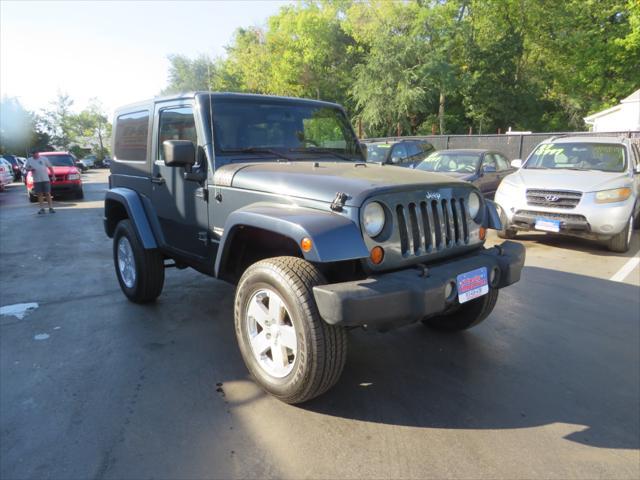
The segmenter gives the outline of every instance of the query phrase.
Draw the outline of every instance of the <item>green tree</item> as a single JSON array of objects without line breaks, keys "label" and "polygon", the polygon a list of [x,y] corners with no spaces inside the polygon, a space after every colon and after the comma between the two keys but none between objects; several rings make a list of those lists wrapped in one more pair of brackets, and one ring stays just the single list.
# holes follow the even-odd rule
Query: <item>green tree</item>
[{"label": "green tree", "polygon": [[39,118],[41,127],[50,135],[52,143],[56,146],[64,150],[68,150],[74,134],[74,128],[73,115],[71,108],[74,102],[68,94],[59,92],[56,99],[50,103],[49,109],[45,110]]},{"label": "green tree", "polygon": [[170,63],[169,72],[169,82],[167,88],[163,90],[163,94],[170,94],[184,92],[203,90],[208,90],[210,86],[209,80],[211,72],[215,71],[215,64],[206,56],[202,55],[194,59],[190,59],[183,55],[176,54],[168,57]]},{"label": "green tree", "polygon": [[3,97],[0,103],[0,153],[5,154],[12,154],[20,156],[27,156],[31,150],[35,148],[43,150],[49,148],[50,139],[47,133],[41,130],[38,126],[38,119],[34,114],[26,110],[16,97]]},{"label": "green tree", "polygon": [[92,150],[96,155],[98,159],[102,160],[109,152],[107,145],[111,136],[111,125],[103,108],[97,99],[93,98],[86,109],[75,115],[71,115],[70,122],[73,136],[71,140],[83,146],[90,146]]}]

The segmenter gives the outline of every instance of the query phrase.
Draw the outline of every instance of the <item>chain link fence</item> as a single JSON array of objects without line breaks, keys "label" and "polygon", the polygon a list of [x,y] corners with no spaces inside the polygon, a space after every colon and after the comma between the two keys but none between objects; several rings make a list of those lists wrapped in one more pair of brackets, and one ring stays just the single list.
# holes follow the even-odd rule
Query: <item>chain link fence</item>
[{"label": "chain link fence", "polygon": [[585,136],[618,137],[630,138],[635,143],[640,143],[640,131],[626,131],[624,132],[559,132],[547,133],[513,134],[469,135],[433,135],[398,137],[368,138],[363,140],[368,142],[381,140],[416,139],[428,141],[438,150],[453,149],[484,149],[493,150],[503,153],[510,159],[525,159],[539,143],[551,137],[564,136]]}]

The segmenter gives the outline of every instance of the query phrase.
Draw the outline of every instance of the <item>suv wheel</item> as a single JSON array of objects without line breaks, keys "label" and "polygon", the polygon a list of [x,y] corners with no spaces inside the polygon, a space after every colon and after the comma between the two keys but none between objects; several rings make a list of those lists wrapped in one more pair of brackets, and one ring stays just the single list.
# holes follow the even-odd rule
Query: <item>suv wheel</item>
[{"label": "suv wheel", "polygon": [[633,231],[633,227],[634,221],[633,216],[631,216],[625,228],[619,233],[613,236],[608,242],[608,249],[611,251],[621,253],[625,253],[629,250]]},{"label": "suv wheel", "polygon": [[477,325],[487,318],[493,310],[497,302],[499,289],[490,288],[489,292],[485,295],[461,305],[451,313],[427,318],[421,321],[426,325],[436,330],[453,332],[467,329]]},{"label": "suv wheel", "polygon": [[346,359],[347,341],[345,328],[330,325],[324,322],[319,315],[312,292],[313,286],[327,283],[318,269],[305,260],[294,257],[278,257],[257,262],[248,268],[242,276],[236,290],[234,315],[236,335],[245,364],[259,385],[268,392],[283,401],[291,404],[302,403],[323,393],[335,384],[341,375]]},{"label": "suv wheel", "polygon": [[116,273],[121,289],[128,299],[136,303],[145,303],[155,300],[161,293],[164,281],[164,263],[162,254],[156,249],[150,250],[144,249],[129,219],[125,219],[119,222],[115,230],[113,246],[113,254]]}]

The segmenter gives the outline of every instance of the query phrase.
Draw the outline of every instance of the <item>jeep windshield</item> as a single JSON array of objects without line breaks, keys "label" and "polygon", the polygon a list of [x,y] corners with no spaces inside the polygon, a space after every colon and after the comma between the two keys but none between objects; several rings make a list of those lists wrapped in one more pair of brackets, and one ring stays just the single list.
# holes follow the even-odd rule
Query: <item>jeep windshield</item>
[{"label": "jeep windshield", "polygon": [[241,153],[254,155],[258,158],[280,157],[289,160],[316,160],[321,157],[336,160],[363,161],[357,139],[354,135],[350,125],[340,109],[325,105],[272,99],[225,98],[214,100],[212,110],[216,153],[220,155]]},{"label": "jeep windshield", "polygon": [[540,145],[528,160],[523,168],[528,169],[546,169],[591,170],[610,172],[624,172],[626,164],[624,146],[618,144],[596,143],[577,143],[550,143]]}]

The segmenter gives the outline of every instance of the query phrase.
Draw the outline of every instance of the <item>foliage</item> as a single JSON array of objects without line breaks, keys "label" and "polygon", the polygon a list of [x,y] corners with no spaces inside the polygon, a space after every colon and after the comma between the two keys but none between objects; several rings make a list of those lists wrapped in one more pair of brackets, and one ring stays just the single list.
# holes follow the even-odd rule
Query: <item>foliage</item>
[{"label": "foliage", "polygon": [[0,103],[0,153],[5,154],[13,154],[19,156],[28,156],[29,152],[34,148],[43,149],[47,149],[51,140],[48,134],[39,127],[37,119],[35,115],[25,109],[16,97],[4,97]]},{"label": "foliage", "polygon": [[42,151],[57,149],[75,152],[80,157],[89,149],[100,159],[109,154],[109,145],[111,134],[111,125],[102,106],[96,99],[92,100],[87,108],[78,113],[72,111],[73,100],[67,94],[58,94],[56,100],[50,103],[51,107],[38,115],[25,109],[16,98],[7,97],[3,98],[0,107],[1,118],[0,125],[0,152],[24,156],[36,149]]},{"label": "foliage", "polygon": [[393,1],[310,0],[284,7],[263,26],[236,30],[223,58],[170,56],[169,92],[203,88],[316,98],[342,103],[354,121],[363,126],[368,135],[430,133],[435,130],[443,133],[490,132],[509,128],[543,131],[585,128],[581,117],[614,104],[640,87],[640,2],[634,0],[419,0]]}]

